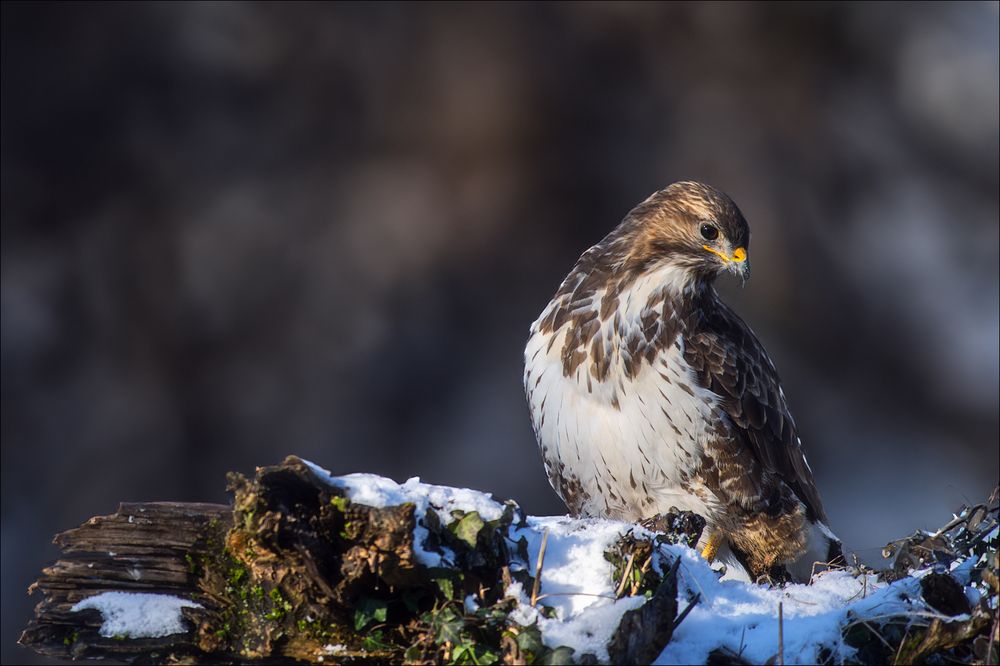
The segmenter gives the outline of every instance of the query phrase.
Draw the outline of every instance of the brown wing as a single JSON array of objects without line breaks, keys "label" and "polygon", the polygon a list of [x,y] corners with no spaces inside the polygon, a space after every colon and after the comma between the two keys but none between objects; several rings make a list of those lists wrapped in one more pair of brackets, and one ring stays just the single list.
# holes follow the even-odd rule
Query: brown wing
[{"label": "brown wing", "polygon": [[[685,358],[697,374],[701,384],[722,397],[721,406],[730,419],[736,446],[741,450],[729,452],[734,456],[749,449],[763,473],[761,477],[777,476],[806,505],[808,518],[827,521],[811,471],[806,462],[792,417],[787,407],[776,371],[764,348],[748,326],[713,294],[701,307],[697,308],[688,325],[684,350]],[[767,488],[759,487],[759,493],[770,494]]]}]

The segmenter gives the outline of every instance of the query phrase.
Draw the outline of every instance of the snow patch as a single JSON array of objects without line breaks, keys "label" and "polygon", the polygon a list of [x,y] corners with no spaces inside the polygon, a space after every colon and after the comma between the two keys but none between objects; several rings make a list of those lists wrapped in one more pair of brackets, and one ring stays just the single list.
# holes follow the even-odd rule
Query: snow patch
[{"label": "snow patch", "polygon": [[[816,575],[811,584],[789,584],[780,589],[722,577],[696,551],[681,545],[662,544],[653,564],[658,573],[678,557],[678,610],[693,605],[654,664],[705,663],[710,653],[720,649],[753,664],[776,660],[779,647],[779,603],[782,609],[783,656],[786,663],[817,663],[824,660],[840,663],[851,660],[857,651],[844,643],[843,636],[849,623],[895,616],[943,617],[921,601],[920,578],[928,571],[920,571],[892,583],[880,582],[876,575],[831,571]],[[531,590],[516,580],[506,587],[506,595],[519,601],[508,619],[523,626],[538,625],[544,644],[553,649],[563,646],[574,648],[574,660],[591,653],[601,662],[609,662],[607,647],[624,614],[645,604],[644,595],[617,599],[613,565],[604,556],[630,530],[635,537],[652,539],[654,534],[630,523],[599,519],[575,519],[564,517],[529,517],[510,526],[507,534],[513,555],[521,538],[526,542],[527,557],[514,556],[509,565],[511,572],[527,571],[533,576],[544,536],[548,534],[537,604],[531,605]],[[428,567],[452,566],[455,553],[427,551],[423,546],[429,533],[423,520],[427,510],[434,509],[444,523],[451,520],[451,511],[478,512],[485,522],[501,518],[506,507],[487,494],[467,489],[423,484],[415,477],[402,484],[372,474],[361,474],[333,477],[327,470],[306,462],[319,479],[342,490],[351,501],[377,508],[413,503],[416,509],[415,541],[418,560]],[[981,595],[970,584],[971,558],[949,567],[972,601]],[[463,600],[467,613],[479,608],[474,596]]]},{"label": "snow patch", "polygon": [[718,649],[728,650],[751,663],[764,663],[778,654],[778,605],[782,604],[784,657],[787,663],[820,663],[819,650],[824,647],[843,656],[854,651],[842,644],[841,631],[850,609],[859,614],[876,605],[880,607],[879,613],[891,613],[898,609],[890,608],[892,597],[884,591],[892,586],[877,583],[874,574],[856,578],[847,572],[826,572],[817,576],[812,584],[790,584],[782,588],[773,588],[732,580],[720,580],[694,550],[678,546],[668,546],[669,550],[682,559],[678,572],[678,602],[681,609],[698,593],[701,598],[675,632],[670,642],[654,664],[705,663],[709,653]]},{"label": "snow patch", "polygon": [[340,644],[328,644],[323,647],[324,653],[334,655],[342,653],[348,650],[347,646]]},{"label": "snow patch", "polygon": [[102,637],[152,638],[186,632],[181,613],[181,608],[202,608],[201,604],[182,598],[170,595],[111,591],[99,594],[80,601],[71,608],[72,613],[90,609],[98,610],[102,616],[103,623],[99,631]]},{"label": "snow patch", "polygon": [[577,656],[590,653],[603,662],[608,662],[607,644],[625,612],[639,607],[646,601],[644,596],[617,598],[612,578],[613,565],[603,557],[627,531],[642,534],[642,529],[628,523],[598,519],[574,519],[562,517],[528,517],[526,527],[511,530],[512,541],[524,537],[528,542],[529,563],[534,567],[546,529],[548,534],[537,605],[553,607],[555,618],[544,617],[538,608],[530,605],[530,591],[525,591],[520,583],[512,583],[506,590],[507,596],[518,598],[518,606],[510,618],[525,627],[537,622],[544,643],[551,648],[566,646],[573,648]]},{"label": "snow patch", "polygon": [[335,477],[327,470],[305,459],[304,462],[317,477],[332,486],[342,489],[350,501],[367,506],[382,508],[409,503],[415,504],[417,518],[414,532],[415,554],[418,562],[428,567],[443,567],[454,563],[454,554],[445,547],[443,554],[423,548],[429,533],[424,522],[424,517],[428,508],[433,509],[445,523],[450,522],[451,511],[477,512],[484,521],[497,520],[503,515],[504,505],[494,500],[490,494],[463,488],[448,487],[422,483],[416,476],[401,484],[387,478],[372,474],[358,473]]}]

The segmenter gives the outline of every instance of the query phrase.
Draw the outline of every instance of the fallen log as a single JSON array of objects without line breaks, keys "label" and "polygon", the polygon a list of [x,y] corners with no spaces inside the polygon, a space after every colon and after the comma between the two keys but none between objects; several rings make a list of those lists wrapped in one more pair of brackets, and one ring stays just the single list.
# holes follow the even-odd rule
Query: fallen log
[{"label": "fallen log", "polygon": [[150,663],[454,663],[458,664],[615,663],[761,663],[765,662],[882,663],[896,659],[996,664],[998,643],[997,498],[961,510],[937,533],[918,532],[887,546],[895,566],[878,573],[858,567],[821,574],[809,585],[769,586],[724,579],[692,549],[705,523],[695,514],[670,512],[637,526],[609,520],[526,516],[513,501],[499,502],[484,493],[407,481],[404,485],[373,475],[334,476],[310,463],[291,456],[278,466],[259,468],[253,478],[230,474],[231,505],[162,502],[122,504],[114,515],[96,517],[54,539],[63,554],[29,589],[43,596],[19,643],[45,655],[66,659],[98,659]]},{"label": "fallen log", "polygon": [[104,623],[100,612],[93,608],[73,609],[91,597],[107,593],[159,594],[171,599],[182,597],[199,605],[178,609],[191,627],[199,625],[217,606],[217,590],[199,585],[199,569],[196,563],[216,557],[232,521],[232,508],[226,505],[165,503],[123,503],[114,515],[92,518],[79,527],[57,535],[55,542],[63,552],[62,559],[46,569],[28,592],[40,591],[44,597],[36,609],[36,616],[19,641],[45,655],[62,658],[118,658],[127,660],[136,657],[169,661],[199,652],[196,633],[189,631],[161,636],[138,636],[126,641],[121,634],[100,632]]},{"label": "fallen log", "polygon": [[[532,663],[573,652],[544,646],[537,628],[520,626],[507,617],[519,602],[506,594],[514,581],[531,590],[533,582],[525,541],[512,542],[510,530],[526,520],[516,504],[507,502],[498,517],[457,509],[444,516],[425,506],[419,523],[414,502],[375,506],[354,502],[319,469],[291,456],[280,465],[259,469],[254,480],[232,473],[228,481],[234,504],[123,503],[114,515],[93,518],[55,538],[63,556],[30,588],[44,596],[19,643],[51,657],[164,662],[374,662],[497,661]],[[647,541],[634,539],[650,561],[655,554]],[[642,645],[643,637],[632,635],[630,643]],[[414,541],[417,532],[425,538],[420,545]]]}]

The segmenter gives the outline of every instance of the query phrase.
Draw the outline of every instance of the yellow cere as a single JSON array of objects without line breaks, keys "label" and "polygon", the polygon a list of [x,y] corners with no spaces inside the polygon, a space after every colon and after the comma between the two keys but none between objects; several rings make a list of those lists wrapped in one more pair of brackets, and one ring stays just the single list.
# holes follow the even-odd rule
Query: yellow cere
[{"label": "yellow cere", "polygon": [[745,249],[741,247],[734,249],[732,257],[729,257],[715,249],[707,245],[703,245],[704,249],[720,257],[724,263],[734,262],[739,264],[747,260],[747,254]]}]

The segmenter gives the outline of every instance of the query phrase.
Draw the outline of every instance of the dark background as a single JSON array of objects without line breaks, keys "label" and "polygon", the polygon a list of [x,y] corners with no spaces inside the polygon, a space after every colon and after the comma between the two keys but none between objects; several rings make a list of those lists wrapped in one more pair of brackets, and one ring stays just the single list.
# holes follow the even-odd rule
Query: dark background
[{"label": "dark background", "polygon": [[835,530],[868,562],[889,539],[943,523],[960,503],[983,499],[998,479],[998,4],[568,4],[532,5],[2,4],[2,661],[30,659],[13,644],[34,603],[23,591],[54,553],[52,533],[114,509],[119,500],[226,500],[224,475],[299,454],[340,473],[363,471],[477,488],[518,499],[531,514],[564,511],[543,477],[520,384],[526,332],[578,255],[612,228],[634,204],[675,179],[702,179],[731,194],[752,225],[754,278],[743,291],[727,280],[722,291],[764,340],[780,371]]}]

